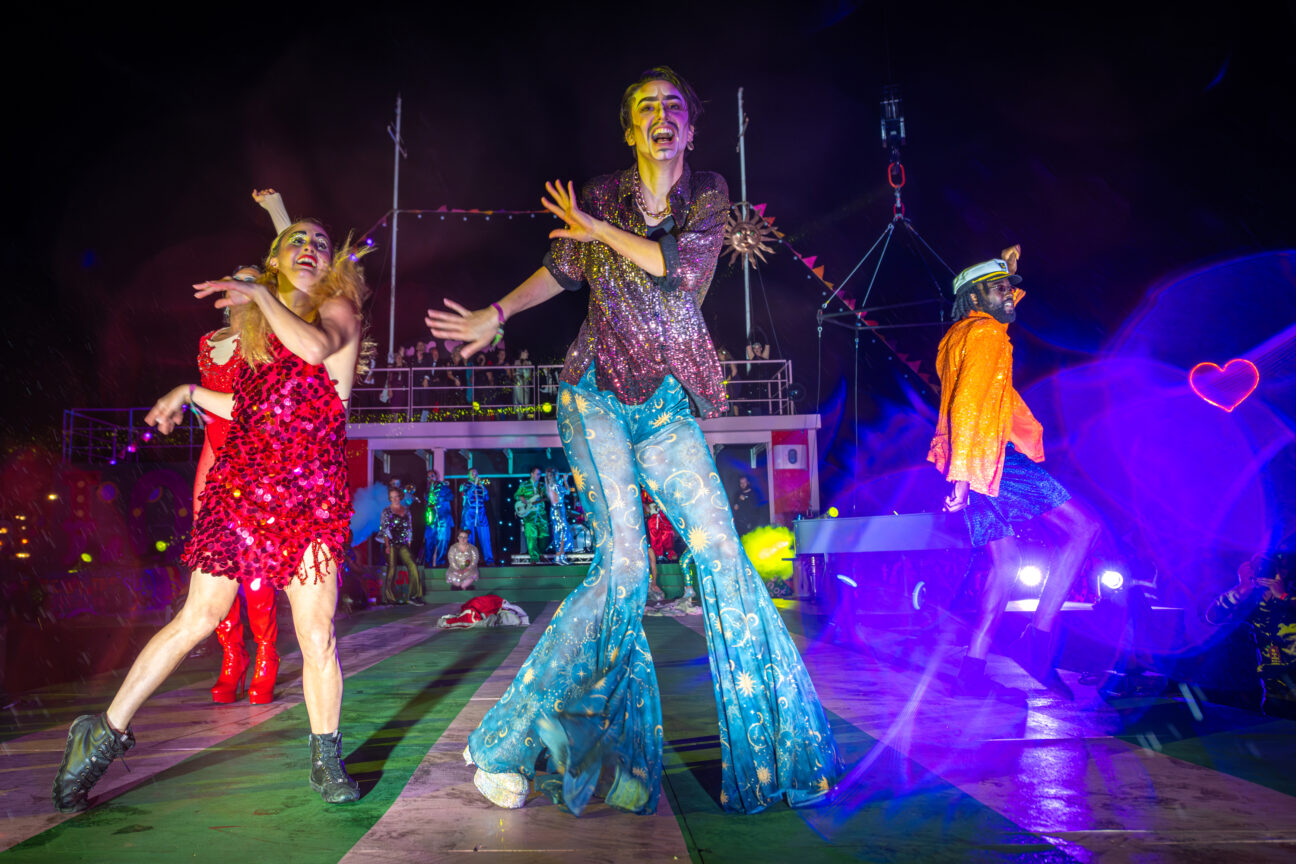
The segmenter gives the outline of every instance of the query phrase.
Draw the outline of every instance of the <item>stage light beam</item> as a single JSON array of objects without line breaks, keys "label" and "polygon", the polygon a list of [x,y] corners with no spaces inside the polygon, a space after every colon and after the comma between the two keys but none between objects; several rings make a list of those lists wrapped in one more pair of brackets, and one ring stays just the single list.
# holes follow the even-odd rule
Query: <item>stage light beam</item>
[{"label": "stage light beam", "polygon": [[1020,568],[1017,575],[1018,581],[1027,587],[1033,588],[1041,585],[1044,579],[1043,571],[1038,567],[1034,565],[1025,565]]},{"label": "stage light beam", "polygon": [[1100,576],[1100,581],[1103,586],[1113,591],[1120,590],[1123,586],[1125,580],[1123,574],[1116,570],[1112,569],[1106,569]]}]

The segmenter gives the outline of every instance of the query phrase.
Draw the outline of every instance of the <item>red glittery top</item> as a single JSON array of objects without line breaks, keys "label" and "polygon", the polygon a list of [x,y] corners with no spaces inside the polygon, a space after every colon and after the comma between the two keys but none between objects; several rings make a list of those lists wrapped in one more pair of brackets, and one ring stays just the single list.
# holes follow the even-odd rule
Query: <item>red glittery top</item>
[{"label": "red glittery top", "polygon": [[263,576],[279,587],[288,583],[313,542],[313,563],[317,569],[329,559],[341,561],[352,513],[345,461],[346,411],[324,366],[310,364],[288,350],[271,334],[267,339],[274,360],[255,369],[240,361],[233,384],[234,406],[227,445],[220,449],[208,475],[193,533],[185,554],[186,564],[197,571],[243,580]]},{"label": "red glittery top", "polygon": [[592,179],[580,191],[580,207],[590,215],[629,232],[660,241],[666,269],[664,277],[655,277],[599,241],[582,243],[563,238],[554,239],[544,264],[564,288],[576,291],[583,280],[591,285],[587,318],[568,353],[561,379],[570,384],[578,383],[592,361],[595,365],[598,388],[612,391],[625,404],[641,404],[649,398],[667,375],[674,375],[695,399],[704,417],[717,416],[725,411],[726,399],[718,357],[699,309],[712,279],[723,242],[724,221],[730,205],[726,182],[713,172],[692,172],[686,164],[681,177],[669,193],[672,216],[660,225],[649,228],[635,203],[634,168]]},{"label": "red glittery top", "polygon": [[[237,345],[228,360],[222,364],[218,363],[213,359],[214,337],[223,331],[217,330],[205,334],[200,341],[198,360],[201,387],[224,393],[231,393],[240,358]],[[205,430],[207,438],[214,450],[219,450],[223,445],[228,434],[229,421],[212,414],[207,414],[208,420]],[[229,337],[237,341],[237,335]]]}]

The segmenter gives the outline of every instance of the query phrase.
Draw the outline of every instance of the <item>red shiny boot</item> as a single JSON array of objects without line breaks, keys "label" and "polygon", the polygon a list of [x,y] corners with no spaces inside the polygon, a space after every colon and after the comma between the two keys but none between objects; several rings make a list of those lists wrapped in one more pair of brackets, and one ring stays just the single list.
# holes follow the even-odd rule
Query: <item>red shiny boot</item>
[{"label": "red shiny boot", "polygon": [[[256,647],[256,651],[252,682],[248,691],[251,704],[266,704],[273,701],[279,662],[276,645],[278,633],[276,609],[276,590],[262,579],[258,579],[244,585],[247,598],[249,621]],[[254,590],[250,585],[258,585]]]},{"label": "red shiny boot", "polygon": [[244,686],[249,660],[243,641],[243,630],[239,597],[236,595],[229,612],[223,621],[216,627],[216,636],[222,648],[223,658],[222,666],[217,682],[211,687],[211,693],[214,703],[233,703],[241,694]]}]

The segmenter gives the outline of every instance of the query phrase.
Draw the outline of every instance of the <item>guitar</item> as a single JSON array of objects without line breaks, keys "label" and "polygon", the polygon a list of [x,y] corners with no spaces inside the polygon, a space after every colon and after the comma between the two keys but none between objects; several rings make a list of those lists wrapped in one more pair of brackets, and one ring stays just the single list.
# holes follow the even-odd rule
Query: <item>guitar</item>
[{"label": "guitar", "polygon": [[519,519],[525,519],[532,515],[539,508],[542,496],[536,495],[529,498],[523,499],[519,499],[515,501],[515,516]]}]

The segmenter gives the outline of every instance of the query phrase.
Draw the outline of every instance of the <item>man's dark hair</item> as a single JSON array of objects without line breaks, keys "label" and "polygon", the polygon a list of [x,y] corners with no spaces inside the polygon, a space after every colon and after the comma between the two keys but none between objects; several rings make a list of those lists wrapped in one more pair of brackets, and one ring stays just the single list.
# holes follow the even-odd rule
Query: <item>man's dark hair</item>
[{"label": "man's dark hair", "polygon": [[630,99],[639,88],[652,81],[663,80],[675,87],[683,97],[688,111],[690,124],[695,124],[703,112],[703,105],[689,83],[668,66],[659,66],[643,71],[638,78],[626,88],[621,99],[619,119],[623,133],[632,128]]}]

